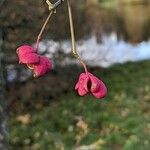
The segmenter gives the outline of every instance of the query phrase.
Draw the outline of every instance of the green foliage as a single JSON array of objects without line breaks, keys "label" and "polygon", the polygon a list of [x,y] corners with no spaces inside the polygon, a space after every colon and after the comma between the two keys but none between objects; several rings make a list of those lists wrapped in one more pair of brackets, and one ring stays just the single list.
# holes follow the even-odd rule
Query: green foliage
[{"label": "green foliage", "polygon": [[109,92],[108,97],[104,100],[95,100],[92,96],[82,97],[77,96],[73,91],[69,94],[58,97],[59,101],[49,103],[47,106],[42,106],[37,109],[30,110],[26,109],[20,114],[14,114],[11,116],[10,127],[10,142],[12,150],[54,150],[61,149],[70,150],[72,149],[79,150],[84,147],[86,149],[93,147],[97,150],[110,150],[114,149],[131,150],[149,150],[150,144],[150,117],[149,119],[150,111],[150,68],[149,70],[150,63],[149,61],[141,63],[129,63],[122,65],[117,65],[103,71],[97,71],[100,69],[93,69],[93,73],[102,77],[108,86]]}]

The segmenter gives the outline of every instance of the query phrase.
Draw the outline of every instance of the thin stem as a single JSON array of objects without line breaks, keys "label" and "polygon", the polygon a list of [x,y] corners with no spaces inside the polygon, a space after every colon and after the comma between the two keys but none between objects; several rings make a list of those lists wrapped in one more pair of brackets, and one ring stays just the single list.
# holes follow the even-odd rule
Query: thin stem
[{"label": "thin stem", "polygon": [[76,46],[75,38],[74,27],[73,22],[72,11],[71,7],[70,0],[67,0],[68,8],[69,19],[70,25],[71,36],[72,46],[72,52],[75,58],[79,59],[78,60],[83,66],[85,70],[85,72],[89,72],[87,70],[87,68],[85,64],[81,58],[80,57],[80,56],[77,51]]},{"label": "thin stem", "polygon": [[[50,12],[47,18],[44,23],[44,25],[43,25],[41,30],[38,36],[36,43],[36,52],[38,49],[40,40],[43,33],[47,24],[48,24],[48,22],[51,17],[53,13],[54,11],[55,13],[55,9],[64,1],[62,0],[58,0],[57,2],[53,4],[49,3],[48,5],[50,9]],[[50,5],[52,6],[49,6]]]},{"label": "thin stem", "polygon": [[46,26],[47,25],[50,18],[53,13],[53,11],[50,11],[50,12],[43,26],[42,27],[42,28],[38,36],[36,43],[36,50],[38,50],[39,43],[42,35]]},{"label": "thin stem", "polygon": [[69,0],[67,0],[68,6],[69,20],[70,24],[71,36],[72,44],[72,48],[73,54],[77,54],[76,48],[75,37],[74,27],[73,22],[72,14],[71,5]]}]

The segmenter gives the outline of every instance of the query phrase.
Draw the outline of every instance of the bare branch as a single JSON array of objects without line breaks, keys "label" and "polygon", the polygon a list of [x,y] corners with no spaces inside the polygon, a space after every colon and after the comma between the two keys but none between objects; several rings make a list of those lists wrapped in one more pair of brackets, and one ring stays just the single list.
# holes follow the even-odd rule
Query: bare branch
[{"label": "bare branch", "polygon": [[48,3],[49,9],[50,11],[54,10],[65,0],[59,0],[55,3],[53,4],[48,0],[46,0],[47,5]]}]

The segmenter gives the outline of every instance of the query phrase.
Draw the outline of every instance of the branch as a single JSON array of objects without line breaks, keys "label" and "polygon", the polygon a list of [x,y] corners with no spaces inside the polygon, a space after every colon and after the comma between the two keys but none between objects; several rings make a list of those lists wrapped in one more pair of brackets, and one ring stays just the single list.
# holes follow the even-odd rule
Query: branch
[{"label": "branch", "polygon": [[65,0],[59,0],[55,3],[53,4],[48,0],[46,0],[47,5],[48,3],[49,9],[50,11],[54,10]]}]

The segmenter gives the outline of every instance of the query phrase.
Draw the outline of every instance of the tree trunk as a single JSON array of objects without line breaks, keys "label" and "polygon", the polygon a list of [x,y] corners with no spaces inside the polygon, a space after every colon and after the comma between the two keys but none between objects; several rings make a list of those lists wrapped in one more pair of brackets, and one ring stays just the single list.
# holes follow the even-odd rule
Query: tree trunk
[{"label": "tree trunk", "polygon": [[5,69],[4,63],[4,59],[3,46],[2,48],[3,42],[3,38],[2,31],[0,28],[0,150],[7,150],[8,148],[8,142],[7,138],[8,140],[7,131],[7,120],[6,105],[6,93],[4,73]]}]

